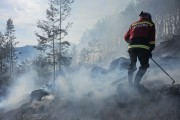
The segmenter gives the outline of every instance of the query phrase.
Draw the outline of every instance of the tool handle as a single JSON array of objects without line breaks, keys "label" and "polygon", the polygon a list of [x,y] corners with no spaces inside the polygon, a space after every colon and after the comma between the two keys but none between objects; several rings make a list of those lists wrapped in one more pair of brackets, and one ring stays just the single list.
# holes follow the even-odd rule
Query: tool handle
[{"label": "tool handle", "polygon": [[175,82],[175,80],[162,68],[151,56],[151,60],[164,72],[170,79],[171,77],[172,82],[173,80],[172,84],[176,83]]}]

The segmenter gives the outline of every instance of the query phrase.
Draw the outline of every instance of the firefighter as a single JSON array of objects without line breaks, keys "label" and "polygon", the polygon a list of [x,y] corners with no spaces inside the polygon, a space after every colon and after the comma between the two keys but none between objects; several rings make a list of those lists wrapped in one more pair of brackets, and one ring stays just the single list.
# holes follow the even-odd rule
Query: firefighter
[{"label": "firefighter", "polygon": [[133,73],[137,70],[136,66],[137,60],[138,59],[140,63],[140,66],[134,79],[134,84],[135,86],[139,86],[142,78],[146,71],[149,66],[149,60],[152,56],[152,54],[151,54],[155,47],[155,25],[152,20],[151,15],[150,13],[141,11],[140,15],[139,13],[140,19],[132,24],[131,24],[129,29],[125,35],[124,36],[125,41],[128,43],[128,51],[130,59],[130,62],[128,70],[128,81],[130,85],[133,85]]}]

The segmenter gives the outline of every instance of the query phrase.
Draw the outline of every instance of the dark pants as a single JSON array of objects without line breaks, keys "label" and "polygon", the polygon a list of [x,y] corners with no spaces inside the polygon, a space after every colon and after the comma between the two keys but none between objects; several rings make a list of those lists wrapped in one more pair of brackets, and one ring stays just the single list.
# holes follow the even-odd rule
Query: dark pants
[{"label": "dark pants", "polygon": [[149,52],[150,54],[149,50],[148,50],[141,48],[133,48],[128,50],[130,58],[130,62],[131,62],[128,69],[128,80],[131,85],[132,83],[133,73],[137,70],[136,66],[137,60],[138,59],[140,63],[140,66],[138,71],[136,75],[134,81],[134,85],[136,85],[134,86],[139,85],[140,82],[147,69],[149,66]]}]

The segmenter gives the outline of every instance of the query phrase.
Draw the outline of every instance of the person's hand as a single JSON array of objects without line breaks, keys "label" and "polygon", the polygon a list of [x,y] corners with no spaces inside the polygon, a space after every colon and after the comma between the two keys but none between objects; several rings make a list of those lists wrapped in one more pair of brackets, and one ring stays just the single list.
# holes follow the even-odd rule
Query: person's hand
[{"label": "person's hand", "polygon": [[130,40],[126,40],[127,43],[130,43]]}]

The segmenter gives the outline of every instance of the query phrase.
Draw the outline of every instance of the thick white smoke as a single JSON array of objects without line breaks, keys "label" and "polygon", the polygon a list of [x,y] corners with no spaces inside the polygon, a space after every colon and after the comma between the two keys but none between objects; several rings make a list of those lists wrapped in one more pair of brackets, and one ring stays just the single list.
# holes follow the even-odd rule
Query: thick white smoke
[{"label": "thick white smoke", "polygon": [[[116,71],[110,72],[106,74],[100,74],[96,76],[94,76],[90,73],[92,73],[91,68],[88,69],[83,67],[73,72],[67,72],[65,75],[57,77],[55,87],[55,96],[60,96],[61,101],[62,100],[73,101],[81,101],[85,99],[87,99],[91,101],[98,102],[105,100],[112,97],[117,94],[117,87],[119,83],[127,83],[127,70]],[[37,79],[34,74],[28,73],[18,78],[14,84],[10,87],[7,97],[0,103],[0,109],[1,109],[5,108],[6,110],[15,109],[22,105],[23,104],[29,102],[29,97],[30,94],[33,90],[42,88],[42,84],[41,86],[36,84]],[[155,65],[151,62],[150,63],[151,67],[148,69],[146,73],[141,82],[141,83],[147,87],[152,89],[153,87],[160,86],[166,83],[170,84],[171,80]],[[177,80],[179,76],[178,67],[173,66],[174,68],[173,70],[169,69],[168,68],[167,66],[163,66],[167,72]],[[161,66],[164,63],[160,63]],[[138,67],[139,63],[138,65],[137,63],[137,69]],[[128,90],[130,88],[127,88],[127,92]]]},{"label": "thick white smoke", "polygon": [[[62,76],[57,77],[55,87],[55,96],[59,96],[62,98],[60,99],[69,100],[74,100],[76,101],[81,100],[88,97],[89,98],[95,101],[102,100],[109,97],[110,96],[114,95],[116,92],[116,88],[117,86],[112,82],[117,82],[117,80],[125,76],[126,72],[122,71],[120,73],[115,71],[115,72],[110,73],[102,75],[98,75],[94,78],[91,73],[91,69],[81,68],[81,69],[71,73],[69,72]],[[37,85],[37,79],[35,74],[33,73],[28,73],[21,76],[17,79],[16,79],[14,84],[11,86],[9,88],[7,97],[3,99],[0,103],[0,109],[11,110],[11,109],[15,109],[26,103],[30,102],[30,93],[34,90],[42,88],[43,85]]]},{"label": "thick white smoke", "polygon": [[28,102],[29,100],[29,96],[32,90],[33,90],[37,87],[35,83],[35,75],[32,73],[27,73],[29,74],[25,74],[16,79],[13,85],[9,87],[8,94],[6,98],[5,97],[1,103],[0,101],[0,109],[10,110],[11,109],[15,109],[19,107],[23,104]]},{"label": "thick white smoke", "polygon": [[112,83],[114,82],[121,78],[125,76],[123,71],[122,70],[120,75],[118,72],[108,73],[110,74],[99,75],[96,77],[92,77],[90,73],[91,73],[90,71],[84,68],[79,69],[81,70],[71,73],[69,73],[62,77],[62,76],[57,78],[56,83],[56,91],[59,92],[64,99],[74,100],[74,99],[78,100],[82,99],[86,97],[89,97],[96,100],[101,100],[109,97],[110,96],[115,94],[116,87],[117,86]]}]

